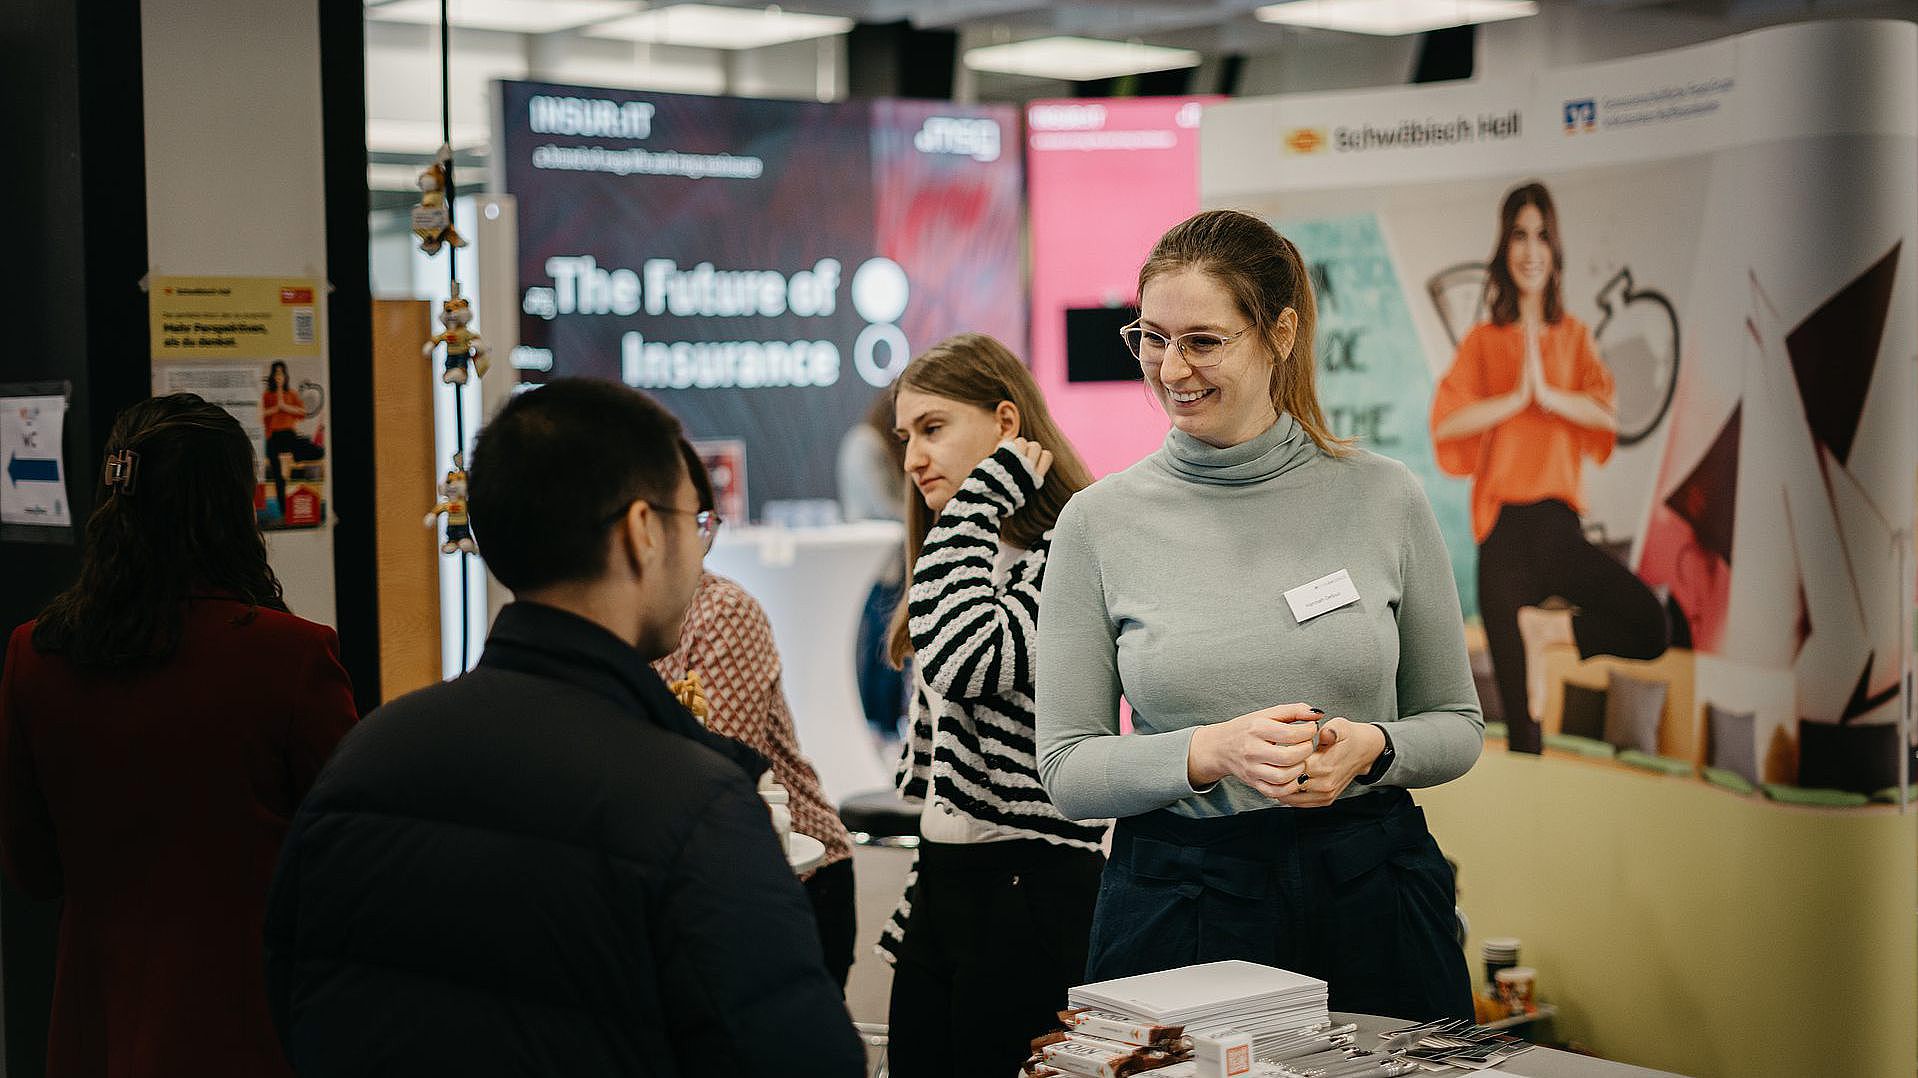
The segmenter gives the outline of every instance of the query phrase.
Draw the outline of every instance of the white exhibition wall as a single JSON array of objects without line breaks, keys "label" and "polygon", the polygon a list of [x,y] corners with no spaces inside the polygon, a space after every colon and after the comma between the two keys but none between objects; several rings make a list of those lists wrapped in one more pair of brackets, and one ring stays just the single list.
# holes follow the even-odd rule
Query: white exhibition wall
[{"label": "white exhibition wall", "polygon": [[[256,0],[247,4],[143,5],[141,32],[149,266],[154,275],[327,277],[317,8],[304,0]],[[270,560],[283,585],[289,609],[304,617],[330,625],[336,618],[331,520],[320,528],[266,533]],[[327,340],[321,332],[320,382],[327,383]],[[208,42],[222,43],[216,63],[209,58]],[[317,324],[326,326],[325,299],[321,298]],[[329,469],[327,505],[333,504]]]},{"label": "white exhibition wall", "polygon": [[[1206,109],[1200,138],[1203,202],[1259,212],[1299,244],[1320,289],[1319,386],[1338,430],[1406,463],[1424,480],[1451,550],[1464,606],[1492,660],[1480,697],[1500,706],[1511,732],[1543,728],[1546,761],[1489,761],[1455,788],[1429,792],[1439,838],[1471,878],[1522,881],[1498,893],[1470,892],[1474,922],[1493,936],[1517,925],[1585,985],[1570,1030],[1638,1061],[1693,1073],[1810,1073],[1800,1016],[1818,1013],[1825,1042],[1855,1039],[1908,1074],[1918,1042],[1910,971],[1825,1014],[1801,974],[1761,951],[1726,954],[1696,917],[1701,907],[1788,950],[1880,948],[1910,956],[1918,856],[1900,800],[1912,748],[1902,684],[1911,644],[1913,484],[1918,477],[1918,26],[1860,21],[1787,26],[1636,59],[1539,69],[1457,85],[1232,101]],[[1516,335],[1487,310],[1488,263],[1504,258],[1506,194],[1536,183],[1553,202],[1567,334],[1591,343],[1598,367],[1564,388],[1610,396],[1617,435],[1585,427],[1582,463],[1552,457],[1542,411],[1466,440],[1432,433],[1457,402],[1505,393],[1494,351]],[[1494,494],[1547,488],[1546,459],[1578,476],[1567,501],[1591,543],[1625,566],[1621,580],[1666,610],[1666,628],[1640,652],[1500,649],[1513,613],[1480,584],[1524,571],[1548,580],[1530,602],[1577,593],[1555,566],[1489,542],[1509,519]],[[1700,860],[1723,840],[1695,822],[1738,818],[1741,845],[1781,851],[1776,862],[1742,859],[1728,875],[1653,878],[1639,932],[1621,939],[1590,930],[1615,897],[1585,872]],[[1878,854],[1836,866],[1804,853],[1805,812],[1843,813]],[[1648,996],[1715,1029],[1710,1038],[1643,1023]],[[1575,731],[1571,688],[1612,695],[1602,727]],[[1782,922],[1742,923],[1790,892],[1804,907]],[[1596,596],[1567,618],[1578,634],[1601,635]],[[1780,879],[1808,870],[1819,880],[1817,903]],[[1635,732],[1618,699],[1656,699]],[[1598,815],[1623,821],[1623,832],[1590,834]],[[1539,834],[1584,857],[1545,856]],[[1539,768],[1582,775],[1543,783]]]}]

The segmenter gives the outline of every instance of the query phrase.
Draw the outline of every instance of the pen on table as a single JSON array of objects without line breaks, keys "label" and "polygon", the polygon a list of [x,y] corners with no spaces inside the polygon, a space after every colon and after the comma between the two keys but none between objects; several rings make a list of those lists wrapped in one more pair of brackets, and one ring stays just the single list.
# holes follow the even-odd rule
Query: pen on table
[{"label": "pen on table", "polygon": [[1270,1043],[1269,1049],[1282,1049],[1298,1044],[1322,1041],[1334,1041],[1343,1040],[1349,1043],[1354,1039],[1357,1031],[1357,1025],[1346,1025],[1338,1027],[1322,1028],[1285,1035]]},{"label": "pen on table", "polygon": [[1296,1072],[1312,1072],[1342,1065],[1351,1058],[1344,1050],[1330,1050],[1309,1055],[1274,1061],[1284,1069]]},{"label": "pen on table", "polygon": [[1295,1072],[1302,1078],[1389,1078],[1410,1073],[1406,1068],[1409,1064],[1386,1057],[1367,1056],[1356,1059],[1348,1066]]},{"label": "pen on table", "polygon": [[1421,1069],[1417,1064],[1406,1061],[1402,1061],[1385,1058],[1364,1069],[1340,1072],[1334,1076],[1325,1076],[1325,1078],[1395,1078],[1412,1073]]},{"label": "pen on table", "polygon": [[1285,1032],[1274,1037],[1274,1043],[1280,1044],[1296,1040],[1320,1036],[1337,1036],[1356,1033],[1358,1028],[1356,1024],[1347,1024],[1334,1027],[1329,1020]]},{"label": "pen on table", "polygon": [[1267,1061],[1295,1066],[1306,1060],[1321,1061],[1331,1057],[1335,1053],[1342,1058],[1345,1050],[1351,1048],[1351,1044],[1336,1042],[1331,1043],[1303,1045],[1287,1050],[1276,1051],[1263,1057]]},{"label": "pen on table", "polygon": [[1370,1070],[1379,1062],[1386,1061],[1384,1057],[1374,1057],[1369,1054],[1362,1053],[1354,1055],[1349,1055],[1342,1059],[1327,1062],[1314,1067],[1300,1069],[1312,1072],[1324,1078],[1340,1078],[1347,1073],[1360,1073]]},{"label": "pen on table", "polygon": [[1282,1062],[1320,1054],[1329,1050],[1351,1046],[1354,1042],[1350,1036],[1331,1038],[1315,1038],[1308,1040],[1276,1045],[1260,1055],[1262,1059],[1273,1062]]},{"label": "pen on table", "polygon": [[1363,1071],[1369,1067],[1381,1064],[1397,1064],[1406,1062],[1395,1057],[1374,1051],[1361,1049],[1350,1054],[1345,1063],[1326,1068],[1335,1072],[1346,1070]]}]

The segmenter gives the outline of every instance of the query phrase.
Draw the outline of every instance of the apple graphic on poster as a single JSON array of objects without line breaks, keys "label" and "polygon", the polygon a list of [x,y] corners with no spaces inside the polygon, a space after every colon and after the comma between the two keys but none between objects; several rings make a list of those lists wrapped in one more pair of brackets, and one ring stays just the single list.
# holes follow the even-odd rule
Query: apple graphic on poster
[{"label": "apple graphic on poster", "polygon": [[1614,380],[1619,446],[1630,446],[1649,436],[1667,416],[1675,394],[1680,356],[1680,325],[1675,307],[1661,291],[1636,287],[1630,267],[1622,267],[1597,293],[1596,302],[1603,315],[1593,330],[1594,340]]}]

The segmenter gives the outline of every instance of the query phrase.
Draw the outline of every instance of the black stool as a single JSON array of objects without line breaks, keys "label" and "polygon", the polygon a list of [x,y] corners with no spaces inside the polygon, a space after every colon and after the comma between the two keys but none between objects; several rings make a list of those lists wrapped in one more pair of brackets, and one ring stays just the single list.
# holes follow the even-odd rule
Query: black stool
[{"label": "black stool", "polygon": [[920,809],[900,798],[893,790],[876,790],[851,796],[839,805],[839,815],[856,844],[903,848],[916,848],[919,842]]}]

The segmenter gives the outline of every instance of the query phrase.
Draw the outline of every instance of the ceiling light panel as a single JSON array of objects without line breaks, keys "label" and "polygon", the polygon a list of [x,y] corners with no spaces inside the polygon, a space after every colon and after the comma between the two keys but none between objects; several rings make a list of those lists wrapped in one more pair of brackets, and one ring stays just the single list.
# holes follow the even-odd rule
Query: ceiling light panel
[{"label": "ceiling light panel", "polygon": [[[531,34],[557,32],[627,15],[639,9],[638,0],[450,0],[449,21],[457,28]],[[440,20],[440,0],[394,0],[394,2],[366,8],[366,16],[370,20],[438,25]]]},{"label": "ceiling light panel", "polygon": [[1196,51],[1098,39],[1057,36],[970,49],[963,60],[969,69],[994,73],[1072,81],[1082,81],[1198,66],[1201,58]]},{"label": "ceiling light panel", "polygon": [[1534,0],[1293,0],[1260,8],[1255,13],[1258,19],[1270,23],[1384,36],[1397,36],[1459,26],[1534,16],[1539,10]]},{"label": "ceiling light panel", "polygon": [[776,7],[740,8],[698,4],[676,4],[590,27],[584,32],[590,36],[685,47],[728,50],[752,49],[846,33],[855,23],[849,18],[789,12]]}]

